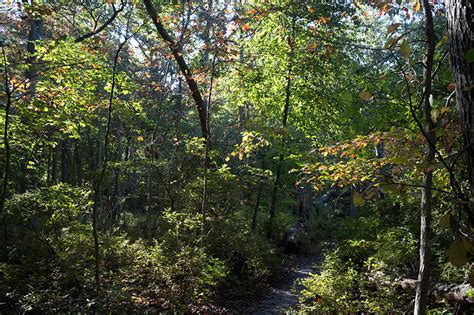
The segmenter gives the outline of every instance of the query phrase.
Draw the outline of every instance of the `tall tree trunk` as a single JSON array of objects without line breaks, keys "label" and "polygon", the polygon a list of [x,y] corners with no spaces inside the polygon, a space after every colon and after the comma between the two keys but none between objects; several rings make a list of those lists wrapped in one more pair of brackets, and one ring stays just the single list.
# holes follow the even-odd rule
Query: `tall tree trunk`
[{"label": "tall tree trunk", "polygon": [[474,49],[474,2],[471,0],[446,0],[446,12],[448,24],[449,48],[452,71],[454,75],[456,86],[456,102],[459,109],[463,138],[465,155],[467,164],[471,195],[471,217],[473,216],[474,208],[474,62],[469,62],[466,58],[466,53],[470,50]]},{"label": "tall tree trunk", "polygon": [[[42,17],[36,14],[30,13],[29,19],[31,20],[30,30],[29,30],[26,49],[28,54],[27,62],[28,66],[27,70],[25,74],[29,82],[29,91],[28,100],[32,101],[35,95],[36,89],[36,83],[38,79],[37,75],[39,68],[35,55],[36,51],[36,42],[41,39],[43,31],[43,25],[44,23]],[[29,186],[29,182],[28,182],[30,170],[28,169],[28,165],[30,157],[28,156],[19,160],[20,167],[19,170],[20,177],[19,184],[20,193],[26,191]],[[31,1],[31,7],[32,9],[35,5],[34,1]]]},{"label": "tall tree trunk", "polygon": [[75,184],[79,186],[82,185],[82,164],[81,147],[81,143],[79,140],[75,140],[74,143],[74,170],[75,174],[74,179]]},{"label": "tall tree trunk", "polygon": [[34,55],[36,52],[36,42],[41,39],[43,31],[43,21],[41,17],[32,17],[31,27],[28,36],[27,49],[28,55],[29,53],[28,60],[29,68],[26,75],[29,80],[30,84],[29,89],[30,87],[30,99],[34,96],[36,84],[35,84],[37,79],[35,75],[37,71],[36,58]]},{"label": "tall tree trunk", "polygon": [[47,174],[46,179],[46,185],[50,185],[51,181],[51,168],[52,162],[53,148],[50,146],[48,146],[47,155],[47,165],[46,170]]},{"label": "tall tree trunk", "polygon": [[4,44],[2,41],[0,44],[2,51],[3,60],[4,66],[4,90],[6,95],[5,106],[5,117],[3,135],[3,140],[5,149],[4,166],[3,174],[2,191],[0,198],[0,214],[2,218],[3,233],[5,244],[7,240],[7,227],[6,223],[5,202],[7,197],[8,191],[8,184],[10,168],[10,162],[11,156],[9,138],[9,132],[10,112],[12,100],[10,87],[7,59]]},{"label": "tall tree trunk", "polygon": [[[252,234],[256,234],[257,222],[258,214],[260,206],[263,189],[264,182],[263,178],[259,178],[259,182],[257,190],[256,202],[254,207],[253,216],[252,214],[251,230]],[[265,157],[262,153],[261,159],[262,157],[262,162],[261,167],[263,171],[265,168]]]},{"label": "tall tree trunk", "polygon": [[[421,201],[420,226],[420,259],[418,281],[415,298],[414,315],[425,314],[430,281],[431,244],[429,244],[431,232],[432,198],[432,185],[433,177],[432,170],[426,170],[423,175],[423,185]],[[424,70],[424,74],[423,109],[422,109],[425,126],[424,127],[424,133],[427,139],[428,145],[427,154],[424,161],[430,166],[434,161],[435,153],[436,137],[434,133],[435,125],[432,119],[430,98],[432,93],[432,72],[435,49],[435,33],[431,8],[428,0],[423,0],[423,7],[426,23],[426,39],[427,43]]]},{"label": "tall tree trunk", "polygon": [[[293,20],[292,28],[291,33],[288,37],[288,43],[290,50],[288,56],[288,70],[286,83],[285,100],[284,108],[282,116],[282,125],[283,129],[286,129],[290,105],[292,68],[293,64],[294,45],[292,42],[293,38],[293,34],[295,21]],[[279,187],[281,183],[281,175],[284,159],[284,153],[280,153],[276,171],[275,179],[272,192],[271,199],[269,214],[269,221],[267,229],[267,237],[271,238],[273,233],[273,229],[274,221],[276,213],[276,208],[278,192]],[[282,142],[282,151],[284,148],[285,140],[283,137]]]},{"label": "tall tree trunk", "polygon": [[205,12],[206,16],[206,24],[204,34],[204,41],[205,47],[203,64],[205,68],[209,66],[209,60],[210,40],[210,31],[212,24],[212,16],[213,0],[208,0],[208,5],[207,12]]},{"label": "tall tree trunk", "polygon": [[69,170],[68,168],[69,154],[68,139],[67,141],[66,139],[61,141],[61,182],[66,184],[69,180]]},{"label": "tall tree trunk", "polygon": [[[375,146],[375,152],[376,158],[378,158],[380,159],[384,157],[384,143],[377,143]],[[377,190],[377,199],[379,200],[383,200],[385,197],[380,187],[378,187]],[[384,167],[382,167],[382,172],[384,171]]]},{"label": "tall tree trunk", "polygon": [[57,151],[58,146],[57,145],[53,147],[51,147],[52,160],[51,171],[51,179],[49,184],[52,185],[56,184],[57,180],[57,163],[58,165],[57,153],[58,149]]},{"label": "tall tree trunk", "polygon": [[108,162],[108,155],[109,137],[111,129],[114,96],[116,85],[116,76],[119,56],[122,49],[130,37],[126,37],[124,41],[119,46],[115,54],[113,64],[111,88],[108,107],[105,133],[104,138],[104,144],[103,161],[100,172],[99,177],[95,183],[94,188],[94,199],[92,213],[92,231],[94,242],[94,258],[95,262],[94,271],[94,276],[96,293],[99,294],[101,289],[100,274],[100,255],[98,226],[99,212],[99,205],[101,206],[100,198],[102,194],[102,184],[105,178]]}]

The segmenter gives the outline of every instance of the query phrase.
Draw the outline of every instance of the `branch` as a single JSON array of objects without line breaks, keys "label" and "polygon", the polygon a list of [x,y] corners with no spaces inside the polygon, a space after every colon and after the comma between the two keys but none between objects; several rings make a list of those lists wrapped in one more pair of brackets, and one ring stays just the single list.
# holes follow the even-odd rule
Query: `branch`
[{"label": "branch", "polygon": [[126,0],[125,2],[121,1],[121,7],[118,9],[116,9],[114,4],[112,4],[113,12],[112,16],[106,21],[98,28],[94,28],[94,30],[90,32],[76,38],[75,41],[77,43],[81,42],[89,38],[94,36],[102,31],[109,25],[113,22],[118,15],[118,14],[124,10],[126,4]]},{"label": "branch", "polygon": [[423,185],[411,184],[396,182],[387,182],[383,184],[380,184],[380,186],[397,185],[402,185],[400,186],[419,188],[426,188],[443,193],[451,195],[457,197],[457,196],[455,193],[440,189],[432,187],[428,187]]},{"label": "branch", "polygon": [[197,84],[193,77],[191,72],[183,56],[182,49],[168,33],[164,27],[155,9],[150,0],[144,0],[147,12],[155,26],[158,33],[167,44],[171,51],[180,69],[186,80],[191,92],[196,105],[200,121],[202,135],[204,139],[208,140],[207,115],[207,111],[204,100],[200,92]]}]

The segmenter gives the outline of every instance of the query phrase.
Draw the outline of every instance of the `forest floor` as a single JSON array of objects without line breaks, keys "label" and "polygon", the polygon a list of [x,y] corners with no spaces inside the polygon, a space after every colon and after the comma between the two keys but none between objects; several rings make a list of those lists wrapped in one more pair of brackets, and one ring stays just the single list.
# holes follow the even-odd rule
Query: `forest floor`
[{"label": "forest floor", "polygon": [[247,314],[278,314],[285,313],[286,310],[290,308],[297,308],[299,293],[303,288],[298,282],[300,280],[309,277],[310,273],[314,273],[318,271],[314,268],[321,263],[322,259],[321,254],[313,254],[309,255],[292,255],[288,256],[287,262],[281,275],[272,282],[267,294],[253,301],[249,301],[249,305],[242,310],[242,313]]}]

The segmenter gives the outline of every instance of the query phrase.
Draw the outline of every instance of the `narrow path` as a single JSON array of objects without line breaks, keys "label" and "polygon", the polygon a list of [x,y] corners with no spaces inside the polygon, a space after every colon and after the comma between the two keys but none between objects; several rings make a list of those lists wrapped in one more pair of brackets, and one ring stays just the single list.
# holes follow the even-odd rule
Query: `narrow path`
[{"label": "narrow path", "polygon": [[310,256],[292,256],[287,273],[282,280],[274,284],[271,288],[270,294],[265,298],[254,303],[243,312],[246,314],[281,314],[291,307],[296,307],[298,304],[298,292],[302,290],[302,286],[297,285],[297,281],[308,277],[310,273],[317,272],[312,268],[321,262],[321,255],[312,255]]}]

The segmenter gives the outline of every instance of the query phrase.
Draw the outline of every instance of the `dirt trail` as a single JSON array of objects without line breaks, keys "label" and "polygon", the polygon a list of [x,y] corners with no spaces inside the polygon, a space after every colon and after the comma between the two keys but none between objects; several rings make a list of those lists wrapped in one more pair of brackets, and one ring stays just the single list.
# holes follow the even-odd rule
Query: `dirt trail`
[{"label": "dirt trail", "polygon": [[270,294],[266,297],[260,300],[256,301],[243,312],[245,314],[283,314],[290,307],[296,307],[298,304],[298,292],[302,290],[302,286],[297,285],[297,280],[308,277],[310,273],[315,273],[314,266],[321,262],[321,255],[312,255],[310,256],[293,256],[291,264],[289,265],[287,273],[281,281],[277,281],[271,288]]}]

